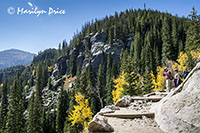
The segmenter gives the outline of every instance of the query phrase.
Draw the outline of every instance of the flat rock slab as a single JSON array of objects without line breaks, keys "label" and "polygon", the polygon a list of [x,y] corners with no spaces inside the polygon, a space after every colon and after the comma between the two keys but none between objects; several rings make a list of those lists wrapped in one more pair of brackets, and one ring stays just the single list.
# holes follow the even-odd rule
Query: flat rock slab
[{"label": "flat rock slab", "polygon": [[156,102],[160,101],[163,97],[140,97],[136,96],[138,97],[133,97],[132,96],[131,101],[138,100],[142,100],[149,101]]},{"label": "flat rock slab", "polygon": [[154,118],[155,114],[153,113],[128,113],[124,114],[120,113],[116,114],[118,113],[112,113],[108,114],[104,114],[104,116],[109,117],[113,117],[127,119],[142,118],[142,116],[145,116],[149,118]]}]

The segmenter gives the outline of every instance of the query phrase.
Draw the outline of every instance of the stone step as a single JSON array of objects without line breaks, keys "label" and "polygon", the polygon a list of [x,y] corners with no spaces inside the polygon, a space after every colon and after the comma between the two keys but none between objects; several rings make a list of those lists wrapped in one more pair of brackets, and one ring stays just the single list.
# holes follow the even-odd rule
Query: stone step
[{"label": "stone step", "polygon": [[136,100],[142,100],[149,101],[156,102],[160,101],[163,97],[132,97],[131,100],[132,102]]},{"label": "stone step", "polygon": [[155,114],[150,112],[148,113],[127,113],[123,114],[119,113],[118,114],[116,113],[112,113],[104,114],[103,116],[109,117],[113,117],[127,119],[142,118],[142,116],[145,116],[149,118],[154,118]]}]

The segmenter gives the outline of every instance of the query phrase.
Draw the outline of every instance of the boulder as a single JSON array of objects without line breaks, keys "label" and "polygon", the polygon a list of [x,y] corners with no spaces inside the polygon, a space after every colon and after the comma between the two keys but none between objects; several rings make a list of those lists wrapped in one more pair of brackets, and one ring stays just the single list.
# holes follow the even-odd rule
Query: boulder
[{"label": "boulder", "polygon": [[102,109],[100,110],[99,115],[103,115],[107,113],[113,113],[117,110],[120,110],[120,108],[113,105],[110,105],[106,106]]},{"label": "boulder", "polygon": [[96,115],[95,115],[93,119],[90,123],[88,127],[89,132],[112,132],[114,131],[113,127],[109,124],[107,118],[98,114]]},{"label": "boulder", "polygon": [[130,105],[131,101],[131,97],[127,95],[125,96],[124,96],[116,102],[115,106],[122,107],[126,107]]},{"label": "boulder", "polygon": [[200,63],[198,63],[196,67],[192,70],[182,84],[177,88],[173,91],[171,92],[159,102],[153,105],[151,109],[151,111],[155,112],[155,119],[158,124],[160,127],[164,132],[168,132],[175,133],[180,132],[187,133],[185,132],[199,133],[200,131],[200,79]]}]

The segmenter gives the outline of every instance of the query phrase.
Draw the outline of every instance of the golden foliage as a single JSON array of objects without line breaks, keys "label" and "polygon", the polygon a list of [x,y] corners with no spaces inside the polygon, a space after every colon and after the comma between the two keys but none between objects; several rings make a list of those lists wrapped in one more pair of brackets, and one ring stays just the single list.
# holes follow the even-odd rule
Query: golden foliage
[{"label": "golden foliage", "polygon": [[52,71],[52,67],[50,66],[48,66],[48,72],[51,72]]},{"label": "golden foliage", "polygon": [[151,73],[152,77],[154,86],[154,90],[163,90],[165,86],[164,83],[165,85],[165,78],[162,74],[165,67],[158,66],[157,69],[157,76],[156,78],[152,72]]},{"label": "golden foliage", "polygon": [[114,80],[115,86],[113,86],[117,89],[112,91],[113,98],[113,102],[114,104],[120,99],[123,94],[123,90],[124,90],[122,86],[125,84],[129,84],[125,81],[125,74],[123,71],[122,73],[119,78],[118,78]]},{"label": "golden foliage", "polygon": [[178,63],[174,63],[172,66],[172,69],[178,68],[179,72],[181,72],[181,73],[185,71],[187,68],[188,57],[186,53],[182,52],[181,52],[177,60]]},{"label": "golden foliage", "polygon": [[153,82],[152,87],[153,88],[155,89],[156,81],[155,74],[154,76],[153,71],[150,72],[150,73],[152,80],[152,84]]},{"label": "golden foliage", "polygon": [[196,61],[198,61],[200,56],[200,48],[196,49],[198,50],[194,50],[189,53],[191,54],[193,59]]},{"label": "golden foliage", "polygon": [[[178,63],[174,63],[172,66],[172,69],[177,68],[178,68],[179,72],[181,72],[181,73],[185,71],[187,68],[188,70],[187,62],[188,64],[188,57],[186,53],[185,52],[181,52],[177,60]],[[190,52],[191,55],[194,61],[198,61],[200,56],[200,49],[196,49],[198,50],[194,50]]]},{"label": "golden foliage", "polygon": [[91,122],[93,113],[92,113],[90,108],[89,106],[88,99],[84,99],[86,98],[80,93],[79,93],[75,96],[75,100],[78,105],[74,105],[73,108],[74,106],[74,111],[73,109],[72,113],[70,113],[68,117],[69,117],[69,120],[71,120],[72,125],[75,125],[75,123],[81,123],[84,127],[85,131],[87,129],[90,122]]}]

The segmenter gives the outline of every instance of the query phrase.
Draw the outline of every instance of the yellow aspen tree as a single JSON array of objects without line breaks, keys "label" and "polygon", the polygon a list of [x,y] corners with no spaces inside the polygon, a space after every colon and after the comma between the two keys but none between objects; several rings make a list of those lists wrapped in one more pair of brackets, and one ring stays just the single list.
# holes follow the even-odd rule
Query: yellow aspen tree
[{"label": "yellow aspen tree", "polygon": [[157,69],[157,76],[154,80],[154,87],[155,85],[154,90],[163,90],[165,87],[165,83],[166,79],[165,78],[162,74],[164,70],[165,67],[158,66]]},{"label": "yellow aspen tree", "polygon": [[172,69],[178,68],[179,72],[181,73],[185,71],[188,67],[187,66],[188,61],[188,57],[186,53],[182,52],[179,54],[179,56],[177,60],[178,63],[174,63],[172,66]]},{"label": "yellow aspen tree", "polygon": [[189,53],[191,54],[193,59],[196,61],[198,61],[200,56],[200,48],[196,49],[198,50],[194,50]]},{"label": "yellow aspen tree", "polygon": [[80,93],[79,93],[75,96],[75,100],[77,104],[77,105],[72,106],[74,107],[74,111],[73,109],[72,113],[70,113],[68,117],[69,117],[69,120],[71,120],[72,126],[76,124],[74,123],[81,123],[83,126],[85,131],[87,129],[90,122],[91,122],[93,113],[92,112],[89,106],[88,99],[84,99],[86,98]]},{"label": "yellow aspen tree", "polygon": [[120,99],[123,94],[123,89],[124,91],[123,86],[124,84],[128,84],[125,80],[125,74],[126,73],[122,72],[119,78],[118,78],[114,80],[115,85],[114,86],[116,89],[112,91],[113,98],[113,102],[114,104]]}]

